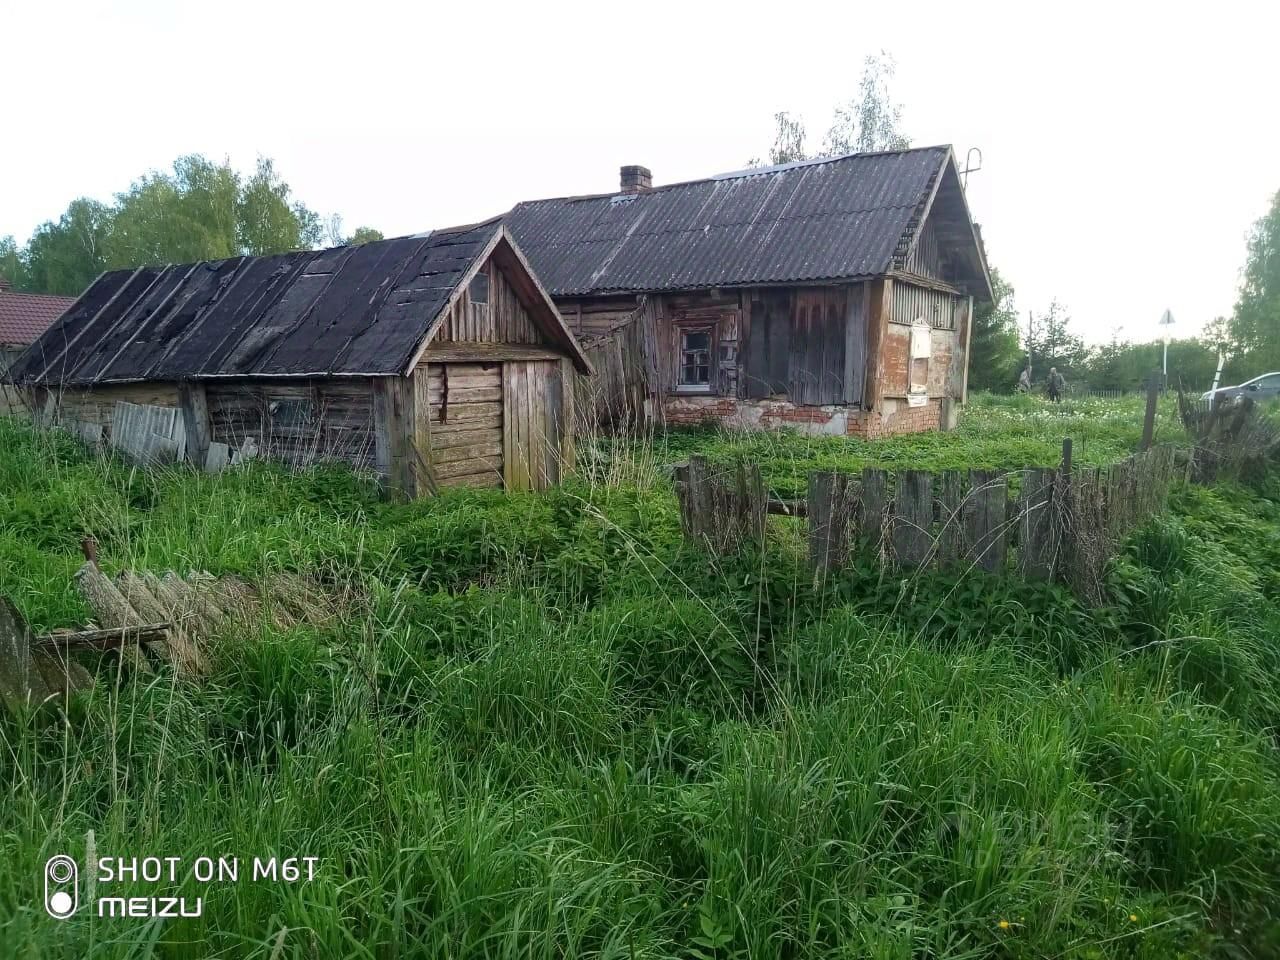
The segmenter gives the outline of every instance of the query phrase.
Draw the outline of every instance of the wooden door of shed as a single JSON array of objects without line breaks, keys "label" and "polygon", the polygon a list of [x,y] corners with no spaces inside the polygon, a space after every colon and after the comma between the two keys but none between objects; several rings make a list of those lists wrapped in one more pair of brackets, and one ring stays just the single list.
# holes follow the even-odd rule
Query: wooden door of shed
[{"label": "wooden door of shed", "polygon": [[569,429],[565,382],[561,362],[554,360],[532,360],[528,361],[508,361],[503,364],[502,389],[505,424],[503,443],[506,487],[510,490],[540,490],[559,482],[570,444],[567,435]]},{"label": "wooden door of shed", "polygon": [[495,362],[433,362],[427,364],[429,425],[432,470],[438,483],[445,486],[460,485],[502,487],[504,480],[503,364]]}]

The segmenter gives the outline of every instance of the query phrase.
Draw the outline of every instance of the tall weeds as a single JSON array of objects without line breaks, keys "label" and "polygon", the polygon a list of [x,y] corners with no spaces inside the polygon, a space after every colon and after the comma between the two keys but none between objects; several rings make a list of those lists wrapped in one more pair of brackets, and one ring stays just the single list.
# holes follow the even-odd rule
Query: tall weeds
[{"label": "tall weeds", "polygon": [[[865,565],[818,592],[784,528],[759,552],[716,562],[683,545],[664,469],[683,436],[639,440],[629,454],[583,461],[580,476],[543,496],[464,492],[393,506],[339,469],[296,473],[261,464],[213,478],[178,469],[147,474],[84,456],[74,444],[0,421],[0,586],[39,628],[79,623],[86,615],[69,586],[81,534],[97,535],[108,567],[191,568],[255,576],[286,568],[361,584],[371,603],[344,623],[282,631],[264,623],[213,643],[214,673],[202,682],[117,675],[105,661],[86,697],[0,718],[0,956],[438,957],[1070,957],[1273,956],[1280,947],[1280,810],[1276,501],[1246,488],[1182,491],[1172,513],[1142,530],[1110,573],[1111,606],[1087,611],[1063,591],[982,576],[891,578]],[[186,920],[50,919],[41,907],[43,861],[57,851],[87,856],[91,838],[96,856],[313,856],[321,861],[313,883],[183,883],[178,891],[125,884],[131,894],[204,896],[204,916]],[[778,455],[807,439],[774,438]]]}]

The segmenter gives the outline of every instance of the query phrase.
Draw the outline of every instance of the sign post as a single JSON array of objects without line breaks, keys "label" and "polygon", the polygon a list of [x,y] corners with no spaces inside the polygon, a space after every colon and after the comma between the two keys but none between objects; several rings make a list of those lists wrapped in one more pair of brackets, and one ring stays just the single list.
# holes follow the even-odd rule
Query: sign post
[{"label": "sign post", "polygon": [[1171,310],[1166,309],[1162,315],[1160,322],[1163,329],[1163,352],[1162,375],[1162,389],[1167,390],[1168,380],[1167,360],[1168,354],[1168,347],[1170,336],[1170,328],[1175,322]]}]

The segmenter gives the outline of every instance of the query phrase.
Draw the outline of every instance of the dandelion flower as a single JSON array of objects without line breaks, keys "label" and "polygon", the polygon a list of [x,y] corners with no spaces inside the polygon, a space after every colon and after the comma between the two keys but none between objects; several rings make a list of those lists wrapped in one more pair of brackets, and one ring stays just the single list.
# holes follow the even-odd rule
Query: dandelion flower
[{"label": "dandelion flower", "polygon": [[1009,920],[1001,919],[998,924],[1000,929],[1005,930],[1009,929],[1010,925]]},{"label": "dandelion flower", "polygon": [[1132,922],[1137,922],[1139,917],[1135,914],[1130,914],[1128,919]]}]

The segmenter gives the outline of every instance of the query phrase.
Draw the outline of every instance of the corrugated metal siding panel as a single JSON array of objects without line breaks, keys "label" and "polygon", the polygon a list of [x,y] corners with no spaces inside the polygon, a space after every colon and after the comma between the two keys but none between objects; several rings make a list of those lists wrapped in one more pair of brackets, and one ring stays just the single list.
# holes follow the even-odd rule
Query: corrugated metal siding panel
[{"label": "corrugated metal siding panel", "polygon": [[895,153],[860,155],[660,188],[641,194],[537,201],[518,205],[505,220],[545,286],[557,297],[624,291],[658,291],[744,284],[758,284],[868,277],[888,272],[895,249],[949,152],[941,147]]}]

